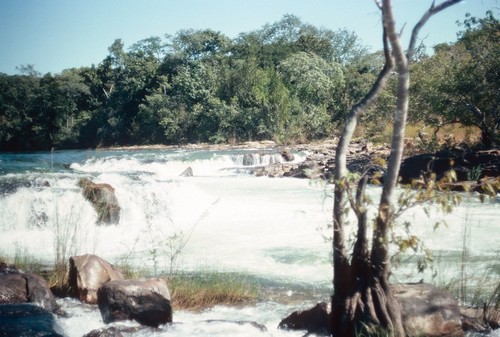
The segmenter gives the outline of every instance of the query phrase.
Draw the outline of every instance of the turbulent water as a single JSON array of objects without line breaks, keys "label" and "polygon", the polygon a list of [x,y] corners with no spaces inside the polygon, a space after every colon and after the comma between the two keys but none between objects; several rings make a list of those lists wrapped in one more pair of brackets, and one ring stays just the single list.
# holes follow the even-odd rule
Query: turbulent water
[{"label": "turbulent water", "polygon": [[[194,273],[212,271],[236,273],[255,283],[264,292],[256,304],[236,308],[220,306],[198,313],[176,311],[173,318],[176,323],[157,332],[157,336],[255,336],[291,336],[303,334],[277,330],[278,321],[292,311],[310,306],[321,300],[326,300],[331,290],[331,254],[329,241],[332,206],[331,187],[318,182],[291,178],[256,177],[253,173],[254,168],[283,160],[277,150],[248,149],[219,151],[196,149],[57,151],[52,153],[0,154],[0,256],[31,256],[43,264],[51,265],[56,258],[86,253],[96,254],[113,263],[125,263],[147,269],[151,274],[167,272],[171,269]],[[420,208],[405,215],[414,230],[434,252],[437,275],[416,273],[413,264],[403,264],[394,274],[399,281],[423,280],[446,284],[458,276],[458,271],[470,274],[479,271],[499,276],[500,272],[498,261],[500,246],[498,242],[500,203],[496,200],[482,204],[470,198],[451,215],[444,216],[435,210],[428,218]],[[97,215],[90,203],[85,200],[77,183],[80,178],[88,178],[97,183],[107,183],[114,187],[121,209],[119,224],[106,226],[96,224]],[[58,301],[73,317],[59,319],[59,323],[67,336],[80,336],[93,329],[103,327],[99,312],[95,308],[64,299]],[[171,266],[172,250],[181,242],[187,242]],[[447,225],[434,230],[434,222],[445,217]],[[267,331],[258,330],[248,320],[267,326]],[[188,167],[192,168],[194,176],[179,176]],[[368,193],[375,198],[380,189],[370,186]],[[295,153],[296,162],[304,158],[304,153]],[[465,256],[468,262],[467,268],[459,268]]]}]

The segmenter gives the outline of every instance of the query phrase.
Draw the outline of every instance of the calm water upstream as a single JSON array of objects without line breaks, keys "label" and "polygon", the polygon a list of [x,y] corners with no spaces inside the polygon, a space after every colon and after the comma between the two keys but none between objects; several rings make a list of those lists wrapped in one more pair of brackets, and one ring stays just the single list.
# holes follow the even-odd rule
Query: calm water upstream
[{"label": "calm water upstream", "polygon": [[[66,256],[88,253],[96,254],[113,263],[126,262],[159,274],[168,270],[168,238],[181,235],[189,239],[174,267],[180,271],[196,273],[210,271],[237,273],[257,285],[264,292],[256,304],[237,308],[220,306],[198,313],[179,311],[174,312],[174,324],[159,330],[157,336],[300,336],[304,333],[283,332],[276,329],[278,322],[291,311],[308,307],[322,300],[327,300],[331,290],[330,243],[323,238],[328,235],[332,208],[331,187],[320,183],[290,178],[255,177],[252,173],[252,167],[280,161],[279,151],[255,149],[218,151],[183,149],[154,150],[58,151],[52,153],[0,154],[0,255],[11,256],[18,254],[30,255],[49,265],[54,261],[57,237],[67,243]],[[500,279],[500,239],[500,200],[481,204],[472,198],[462,204],[453,214],[445,216],[436,211],[428,218],[421,209],[414,209],[404,217],[413,224],[414,230],[434,252],[437,276],[417,274],[413,265],[404,264],[394,275],[400,281],[420,280],[445,283],[457,277],[464,245],[468,250],[468,264],[465,272],[470,274],[487,273]],[[92,206],[83,197],[76,182],[84,177],[114,186],[121,209],[119,225],[96,226],[96,214]],[[64,298],[58,302],[73,316],[57,319],[67,336],[79,336],[104,325],[97,309]],[[268,327],[265,333],[248,324],[235,324],[226,321],[255,321]],[[434,222],[444,218],[448,225],[433,230]],[[181,173],[190,166],[193,171],[193,177],[180,177]],[[368,193],[376,198],[378,188],[370,187]],[[295,160],[300,161],[305,155],[298,153]]]}]

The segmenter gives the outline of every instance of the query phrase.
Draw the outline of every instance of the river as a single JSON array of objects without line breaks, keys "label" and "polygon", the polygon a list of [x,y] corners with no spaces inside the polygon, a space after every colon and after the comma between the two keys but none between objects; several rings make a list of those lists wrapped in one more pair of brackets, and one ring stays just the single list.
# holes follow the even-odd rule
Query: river
[{"label": "river", "polygon": [[[112,263],[128,263],[158,274],[169,271],[169,238],[184,237],[187,243],[175,260],[174,271],[194,273],[213,271],[224,273],[236,273],[256,284],[259,289],[270,289],[254,304],[241,307],[220,306],[196,313],[179,310],[174,312],[174,324],[158,331],[156,336],[301,336],[301,332],[285,332],[277,329],[278,322],[292,311],[307,308],[322,300],[327,300],[331,290],[331,245],[329,241],[332,206],[331,186],[321,182],[291,178],[256,177],[253,168],[282,160],[277,149],[242,149],[220,150],[179,148],[133,150],[129,149],[45,152],[16,154],[0,153],[0,255],[13,258],[16,254],[30,256],[47,265],[53,264],[57,251],[67,257],[87,253],[99,255]],[[483,275],[498,280],[500,275],[499,256],[500,203],[498,199],[481,203],[471,196],[449,216],[434,210],[429,217],[418,207],[403,216],[434,255],[434,270],[419,275],[413,263],[403,263],[395,272],[395,279],[401,281],[419,281],[450,284],[461,275]],[[98,183],[107,183],[113,186],[121,208],[120,223],[108,226],[96,224],[97,215],[89,202],[85,200],[77,183],[82,178],[89,178]],[[60,304],[71,314],[71,318],[57,318],[66,336],[81,336],[88,331],[104,326],[97,308],[80,304],[71,299],[59,299]],[[250,324],[236,324],[229,321],[254,321],[267,326],[267,331],[260,331]],[[381,189],[370,186],[367,193],[375,199]],[[442,218],[448,224],[435,230],[433,225]],[[187,167],[192,168],[193,176],[180,176]],[[297,152],[294,161],[304,160],[306,153]],[[467,264],[461,267],[465,255]]]}]

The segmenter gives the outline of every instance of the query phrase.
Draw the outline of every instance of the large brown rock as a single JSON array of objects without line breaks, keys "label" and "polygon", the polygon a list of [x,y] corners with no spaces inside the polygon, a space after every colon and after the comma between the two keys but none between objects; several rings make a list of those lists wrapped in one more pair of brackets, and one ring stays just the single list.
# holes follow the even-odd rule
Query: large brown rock
[{"label": "large brown rock", "polygon": [[460,337],[464,336],[459,307],[456,299],[449,293],[432,285],[423,283],[416,284],[396,284],[391,286],[395,296],[401,305],[403,318],[403,325],[408,336],[417,336],[436,337],[440,336],[455,337]]},{"label": "large brown rock", "polygon": [[68,287],[69,287],[71,296],[77,298],[86,303],[95,304],[97,303],[97,291],[102,284],[111,280],[122,280],[124,276],[109,263],[96,255],[84,254],[86,255],[74,256],[69,259]]},{"label": "large brown rock", "polygon": [[[464,335],[459,307],[455,298],[445,291],[428,284],[418,283],[420,284],[400,284],[392,285],[393,292],[401,306],[402,310],[403,325],[407,336],[438,337],[438,336],[457,337],[463,337]],[[294,312],[280,322],[279,327],[283,329],[300,330],[306,330],[310,333],[322,333],[326,335],[331,334],[330,321],[326,303],[319,303],[314,308],[307,310]]]},{"label": "large brown rock", "polygon": [[120,207],[114,189],[111,185],[103,183],[94,183],[89,179],[83,178],[78,182],[78,186],[82,188],[84,197],[92,204],[97,213],[98,223],[109,224],[115,224],[119,223],[120,217]]},{"label": "large brown rock", "polygon": [[57,311],[59,307],[47,283],[44,278],[38,275],[30,273],[23,273],[14,269],[13,269],[8,273],[0,272],[0,304],[11,304],[32,303],[49,311],[53,312]]},{"label": "large brown rock", "polygon": [[170,294],[166,282],[160,279],[146,279],[142,280],[122,280],[110,281],[102,285],[99,289],[97,294],[98,298],[98,304],[103,320],[106,324],[111,322],[125,320],[134,320],[143,325],[154,327],[164,324],[172,322],[172,308],[170,302]]}]

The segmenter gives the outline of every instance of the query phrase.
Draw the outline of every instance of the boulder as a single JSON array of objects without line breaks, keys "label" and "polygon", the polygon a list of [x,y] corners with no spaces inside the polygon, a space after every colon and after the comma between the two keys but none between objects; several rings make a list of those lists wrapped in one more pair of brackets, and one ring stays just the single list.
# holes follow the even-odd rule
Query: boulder
[{"label": "boulder", "polygon": [[164,324],[172,322],[172,309],[170,301],[170,294],[166,283],[164,280],[153,278],[154,279],[132,280],[119,280],[107,282],[100,287],[97,293],[98,300],[98,304],[103,320],[106,324],[111,322],[125,320],[134,320],[143,325],[154,327]]},{"label": "boulder", "polygon": [[70,257],[69,262],[68,283],[68,287],[70,290],[70,296],[77,298],[86,303],[95,304],[97,303],[97,291],[102,284],[111,280],[122,280],[124,276],[109,263],[96,255],[85,254],[83,255]]},{"label": "boulder", "polygon": [[402,162],[400,170],[400,176],[402,184],[408,184],[421,176],[431,173],[435,173],[438,180],[442,178],[446,172],[452,169],[456,172],[457,180],[461,182],[466,181],[472,181],[476,182],[487,177],[496,177],[500,176],[500,150],[497,149],[484,151],[466,151],[458,149],[449,149],[430,154],[421,154],[412,156],[407,158]]},{"label": "boulder", "polygon": [[103,183],[93,183],[89,178],[83,178],[78,181],[78,186],[82,188],[84,197],[92,204],[97,213],[98,223],[107,224],[115,224],[119,223],[120,217],[120,207],[114,189],[111,185]]},{"label": "boulder", "polygon": [[446,172],[454,168],[454,164],[455,162],[453,156],[447,155],[423,154],[419,154],[414,156],[406,158],[401,165],[399,174],[401,179],[401,183],[406,184],[410,184],[413,180],[418,179],[422,176],[428,175],[430,173],[435,173],[438,180],[442,178]]},{"label": "boulder", "polygon": [[299,311],[294,312],[280,322],[278,326],[279,329],[290,330],[305,330],[309,333],[321,334],[322,335],[331,335],[330,316],[327,303],[321,302],[312,308],[307,310]]},{"label": "boulder", "polygon": [[[464,335],[459,307],[455,298],[450,294],[445,291],[428,284],[420,283],[416,284],[399,284],[391,285],[396,298],[401,305],[403,324],[407,336],[418,336],[435,337],[439,336],[456,337],[463,337]],[[319,303],[314,308],[307,310],[294,312],[280,322],[279,328],[295,330],[305,330],[311,333],[316,333],[331,334],[331,328],[328,324],[330,320],[326,303]]]},{"label": "boulder", "polygon": [[456,299],[449,293],[432,285],[423,283],[415,284],[397,284],[391,285],[396,298],[402,306],[403,323],[407,336],[419,336],[436,337],[441,336],[456,337],[460,337],[464,336],[459,307]]},{"label": "boulder", "polygon": [[27,285],[27,281],[22,274],[7,274],[3,275],[0,275],[0,304],[23,303],[28,302]]},{"label": "boulder", "polygon": [[9,273],[0,273],[0,304],[9,304],[32,303],[49,311],[54,312],[58,310],[59,306],[56,302],[50,288],[44,278],[38,275],[30,273],[23,273],[19,271],[10,269]]},{"label": "boulder", "polygon": [[36,305],[24,303],[22,304],[0,304],[0,336],[18,336],[25,337],[32,336],[55,337],[64,337],[56,323],[53,314],[49,311]]}]

